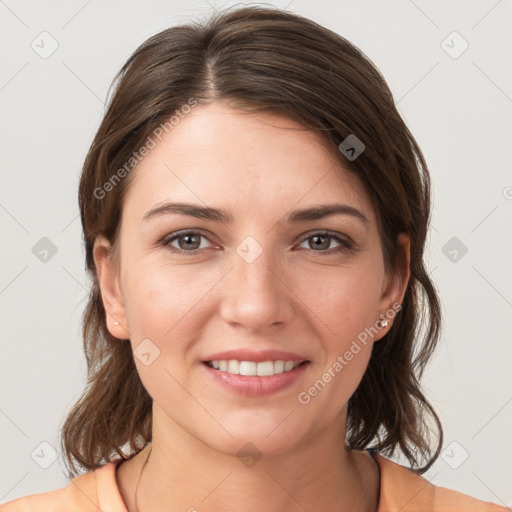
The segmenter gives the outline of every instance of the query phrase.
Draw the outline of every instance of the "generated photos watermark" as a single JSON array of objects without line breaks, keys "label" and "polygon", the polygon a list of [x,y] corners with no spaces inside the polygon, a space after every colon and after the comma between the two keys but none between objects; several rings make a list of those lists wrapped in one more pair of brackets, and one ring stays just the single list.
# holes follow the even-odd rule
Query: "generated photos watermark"
[{"label": "generated photos watermark", "polygon": [[307,405],[319,392],[323,390],[330,381],[339,374],[362,349],[361,344],[366,346],[369,338],[373,339],[376,334],[387,325],[387,320],[391,320],[402,309],[402,305],[398,303],[394,303],[384,314],[385,318],[381,318],[375,322],[373,326],[366,328],[358,334],[357,339],[353,340],[349,349],[345,351],[343,355],[339,355],[337,358],[321,376],[306,390],[299,393],[297,397],[300,404]]},{"label": "generated photos watermark", "polygon": [[161,124],[153,130],[152,134],[148,136],[144,144],[136,151],[132,155],[125,164],[116,171],[101,187],[97,187],[93,193],[94,197],[100,200],[106,197],[107,193],[113,190],[120,182],[123,178],[127,176],[130,172],[150,151],[156,147],[157,143],[156,139],[162,141],[164,134],[170,133],[183,118],[193,110],[191,109],[199,104],[195,98],[191,97],[180,108],[175,110],[174,114],[168,118],[166,122]]}]

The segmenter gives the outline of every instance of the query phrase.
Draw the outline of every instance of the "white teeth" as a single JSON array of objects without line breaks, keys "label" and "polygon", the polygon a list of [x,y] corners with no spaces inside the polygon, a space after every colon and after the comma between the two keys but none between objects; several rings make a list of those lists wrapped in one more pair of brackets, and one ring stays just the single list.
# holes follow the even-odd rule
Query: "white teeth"
[{"label": "white teeth", "polygon": [[280,360],[274,362],[274,373],[280,373],[284,372],[284,368],[285,364],[284,361]]},{"label": "white teeth", "polygon": [[289,371],[299,366],[300,362],[298,361],[282,361],[284,360],[259,362],[249,361],[227,360],[215,360],[211,362],[211,366],[215,369],[233,374],[248,376],[269,376]]},{"label": "white teeth", "polygon": [[236,360],[229,360],[228,363],[227,371],[230,373],[235,374],[239,374],[240,372],[240,362]]},{"label": "white teeth", "polygon": [[241,361],[240,364],[240,375],[242,375],[251,376],[256,375],[257,369],[257,364],[256,362],[248,361]]},{"label": "white teeth", "polygon": [[294,366],[294,362],[292,361],[286,361],[284,364],[284,372],[292,370]]},{"label": "white teeth", "polygon": [[260,376],[269,376],[274,374],[274,365],[272,361],[267,361],[265,362],[261,362],[257,363],[257,375]]}]

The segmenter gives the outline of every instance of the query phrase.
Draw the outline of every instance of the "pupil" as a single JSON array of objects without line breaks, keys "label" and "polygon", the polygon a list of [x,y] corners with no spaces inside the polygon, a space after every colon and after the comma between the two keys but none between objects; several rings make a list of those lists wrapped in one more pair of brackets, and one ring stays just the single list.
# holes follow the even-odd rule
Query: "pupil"
[{"label": "pupil", "polygon": [[[328,236],[324,235],[317,235],[312,238],[315,240],[315,246],[318,247],[326,248],[329,244],[328,243]],[[318,241],[322,239],[322,238],[325,239],[324,243],[320,242],[321,243],[317,243]]]},{"label": "pupil", "polygon": [[[185,239],[187,245],[191,242],[193,245],[194,243],[194,241],[195,235],[193,235],[188,234],[183,236],[184,240]],[[189,247],[190,249],[190,244]],[[196,242],[197,244],[197,241]]]}]

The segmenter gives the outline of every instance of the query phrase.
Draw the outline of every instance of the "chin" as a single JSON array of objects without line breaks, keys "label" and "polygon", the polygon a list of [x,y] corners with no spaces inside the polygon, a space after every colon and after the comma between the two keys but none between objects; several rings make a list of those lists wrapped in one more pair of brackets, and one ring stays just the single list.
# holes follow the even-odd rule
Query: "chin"
[{"label": "chin", "polygon": [[[263,459],[267,460],[279,456],[293,448],[294,445],[299,442],[299,439],[294,439],[289,436],[272,435],[268,437],[260,432],[247,432],[242,435],[235,435],[227,441],[224,439],[211,440],[208,444],[218,452],[231,457],[236,457],[247,466],[250,467],[258,460]],[[249,458],[249,463],[246,462]]]},{"label": "chin", "polygon": [[[260,411],[246,412],[240,418],[240,414],[233,414],[229,419],[225,418],[219,421],[230,434],[221,429],[211,429],[202,432],[203,442],[219,452],[226,455],[240,457],[246,452],[258,457],[267,459],[278,456],[292,448],[303,440],[309,428],[303,423],[298,423],[296,415],[291,407],[285,414],[281,410],[277,415],[275,411],[265,413]],[[219,433],[222,430],[222,435],[214,435]]]}]

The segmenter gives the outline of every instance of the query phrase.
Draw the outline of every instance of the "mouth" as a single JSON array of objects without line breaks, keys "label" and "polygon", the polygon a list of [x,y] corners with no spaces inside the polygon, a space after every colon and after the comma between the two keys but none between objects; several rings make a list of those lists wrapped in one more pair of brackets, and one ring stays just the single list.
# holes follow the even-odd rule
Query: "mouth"
[{"label": "mouth", "polygon": [[223,360],[203,361],[203,364],[215,370],[234,375],[250,376],[267,377],[290,372],[301,366],[308,364],[310,360],[271,360],[258,362],[245,360],[228,359]]},{"label": "mouth", "polygon": [[215,359],[201,362],[203,367],[214,383],[224,389],[237,394],[255,398],[267,396],[290,389],[298,384],[303,377],[311,361],[309,360],[286,359],[256,361],[232,359]]}]

